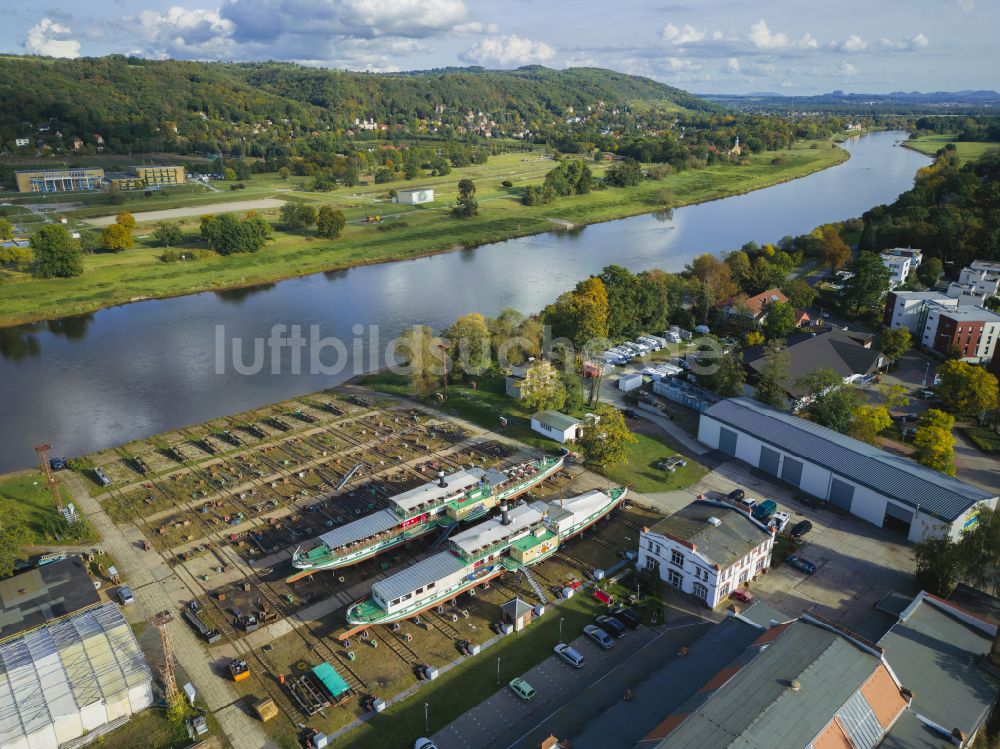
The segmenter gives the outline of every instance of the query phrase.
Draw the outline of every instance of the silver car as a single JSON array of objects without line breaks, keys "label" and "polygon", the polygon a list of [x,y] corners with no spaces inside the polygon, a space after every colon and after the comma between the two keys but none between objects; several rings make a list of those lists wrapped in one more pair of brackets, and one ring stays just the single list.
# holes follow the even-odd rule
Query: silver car
[{"label": "silver car", "polygon": [[554,648],[554,652],[563,660],[574,668],[579,668],[583,666],[585,662],[584,656],[570,646],[563,643],[559,643]]}]

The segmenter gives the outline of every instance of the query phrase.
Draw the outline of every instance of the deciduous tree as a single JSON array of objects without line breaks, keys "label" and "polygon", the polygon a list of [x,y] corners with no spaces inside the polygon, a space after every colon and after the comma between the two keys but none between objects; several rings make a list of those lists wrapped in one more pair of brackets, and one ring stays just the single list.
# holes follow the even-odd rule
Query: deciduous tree
[{"label": "deciduous tree", "polygon": [[121,252],[132,247],[134,243],[131,232],[126,226],[116,223],[108,225],[102,232],[101,237],[101,248],[113,252]]},{"label": "deciduous tree", "polygon": [[47,224],[31,237],[30,243],[35,259],[34,276],[43,278],[80,276],[83,272],[83,262],[80,250],[65,227],[60,224]]},{"label": "deciduous tree", "polygon": [[567,396],[567,391],[558,371],[549,361],[537,361],[527,369],[525,377],[520,384],[521,399],[525,407],[533,412],[552,409],[557,410],[564,408]]},{"label": "deciduous tree", "polygon": [[850,268],[853,276],[846,281],[843,294],[846,302],[852,306],[855,312],[876,307],[880,304],[890,286],[891,273],[878,254],[863,252],[855,259]]},{"label": "deciduous tree", "polygon": [[796,278],[781,287],[784,294],[795,307],[799,309],[805,309],[813,304],[817,296],[816,290],[803,278]]},{"label": "deciduous tree", "polygon": [[166,247],[171,247],[180,244],[183,240],[183,236],[180,228],[177,224],[163,222],[156,225],[153,232],[154,238],[159,246]]},{"label": "deciduous tree", "polygon": [[755,394],[756,399],[768,405],[775,407],[785,406],[787,381],[789,376],[790,358],[783,341],[772,341],[768,345],[765,355],[765,363],[758,376]]},{"label": "deciduous tree", "polygon": [[117,214],[115,219],[115,223],[131,232],[136,228],[136,220],[131,212],[124,211]]},{"label": "deciduous tree", "polygon": [[912,345],[912,337],[910,331],[904,327],[898,328],[886,328],[881,332],[879,346],[881,350],[893,363],[907,352]]},{"label": "deciduous tree", "polygon": [[855,438],[874,445],[877,441],[877,435],[892,425],[892,419],[886,407],[881,405],[862,405],[855,409],[851,420],[849,432]]},{"label": "deciduous tree", "polygon": [[0,495],[0,577],[7,577],[13,573],[15,561],[20,555],[21,547],[30,542],[31,536],[25,513],[21,506],[14,501]]},{"label": "deciduous tree", "polygon": [[397,340],[394,350],[397,358],[405,363],[412,393],[419,397],[427,397],[434,392],[447,372],[446,353],[441,339],[435,335],[430,327],[422,325],[415,325],[405,331]]},{"label": "deciduous tree", "polygon": [[784,338],[796,329],[794,308],[790,304],[783,302],[778,302],[769,306],[763,325],[763,332],[769,339]]},{"label": "deciduous tree", "polygon": [[454,216],[462,218],[479,215],[478,202],[476,198],[476,188],[472,180],[467,178],[459,181],[457,203],[452,212]]},{"label": "deciduous tree", "polygon": [[954,455],[955,439],[952,432],[954,418],[948,414],[937,409],[930,409],[919,419],[913,442],[915,449],[914,458],[920,463],[951,476],[955,476]]},{"label": "deciduous tree", "polygon": [[583,425],[579,445],[587,462],[599,466],[606,467],[626,462],[630,454],[630,447],[638,441],[628,428],[622,412],[608,404],[599,404],[593,411],[598,420]]},{"label": "deciduous tree", "polygon": [[995,375],[982,368],[960,360],[950,360],[942,363],[937,370],[937,375],[941,380],[934,390],[947,410],[960,416],[980,417],[984,412],[998,407],[998,381]]},{"label": "deciduous tree", "polygon": [[449,341],[448,352],[451,359],[452,371],[459,375],[470,376],[479,376],[488,370],[491,361],[490,350],[490,336],[485,317],[478,313],[470,313],[457,319],[443,335]]},{"label": "deciduous tree", "polygon": [[336,238],[340,236],[347,223],[345,214],[340,210],[328,205],[324,205],[319,208],[316,221],[317,235],[324,238]]},{"label": "deciduous tree", "polygon": [[14,236],[14,227],[12,223],[6,219],[0,218],[0,240],[11,240]]}]

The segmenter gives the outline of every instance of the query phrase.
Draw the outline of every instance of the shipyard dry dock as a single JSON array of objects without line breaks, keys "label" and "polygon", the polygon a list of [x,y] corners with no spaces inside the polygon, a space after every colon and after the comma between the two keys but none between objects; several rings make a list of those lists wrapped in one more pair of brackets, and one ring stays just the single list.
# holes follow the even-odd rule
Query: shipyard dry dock
[{"label": "shipyard dry dock", "polygon": [[[371,698],[388,700],[419,683],[422,666],[441,667],[463,657],[462,653],[493,638],[501,605],[516,596],[533,604],[554,598],[560,589],[586,579],[587,570],[611,566],[639,529],[660,517],[637,506],[621,507],[530,569],[535,582],[509,570],[410,619],[375,625],[344,643],[348,607],[371,594],[373,586],[444,551],[454,539],[482,546],[490,540],[477,529],[500,511],[495,505],[468,522],[426,534],[350,566],[320,572],[290,583],[292,554],[355,522],[371,522],[397,502],[411,513],[440,503],[436,485],[444,478],[449,510],[464,518],[478,511],[467,494],[534,480],[521,506],[547,500],[550,517],[560,523],[559,501],[609,487],[607,480],[574,466],[559,466],[536,481],[540,453],[503,437],[448,418],[405,401],[356,390],[329,390],[170,432],[83,457],[81,474],[103,509],[140,546],[149,543],[150,564],[169,564],[182,589],[175,614],[200,637],[220,678],[231,679],[229,665],[236,654],[248,664],[249,676],[232,684],[246,713],[263,700],[272,699],[278,714],[262,726],[277,742],[294,743],[300,722],[330,733],[360,717]],[[348,686],[350,699],[330,699],[331,705],[310,716],[282,682],[296,681],[300,698],[327,663]],[[100,486],[91,466],[108,475],[110,486]]]}]

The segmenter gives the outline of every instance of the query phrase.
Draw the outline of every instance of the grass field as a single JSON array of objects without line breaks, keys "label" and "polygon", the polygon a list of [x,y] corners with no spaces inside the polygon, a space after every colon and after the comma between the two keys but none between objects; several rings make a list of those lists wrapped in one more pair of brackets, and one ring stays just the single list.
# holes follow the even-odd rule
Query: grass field
[{"label": "grass field", "polygon": [[[549,453],[555,453],[559,444],[538,434],[530,428],[530,412],[517,401],[505,395],[503,377],[480,378],[475,389],[462,385],[449,385],[445,402],[432,404],[435,408],[467,420],[487,429],[498,430],[501,416],[508,418],[508,427],[502,431],[505,435]],[[632,446],[628,463],[596,470],[618,484],[625,485],[640,493],[667,491],[686,487],[705,475],[707,469],[692,460],[671,474],[655,467],[658,461],[678,454],[657,434],[636,433],[637,443]],[[360,383],[367,387],[410,397],[405,377],[386,372],[361,378]]]},{"label": "grass field", "polygon": [[994,430],[984,427],[974,425],[970,425],[961,429],[965,436],[983,452],[989,454],[996,454],[1000,453],[1000,435]]},{"label": "grass field", "polygon": [[[552,230],[552,217],[581,225],[646,213],[662,208],[657,193],[669,189],[677,206],[717,199],[766,187],[832,166],[848,158],[845,152],[826,141],[813,148],[806,141],[781,152],[770,152],[752,158],[749,165],[722,164],[673,174],[660,181],[648,180],[633,188],[599,190],[586,195],[563,198],[548,206],[523,206],[520,201],[521,186],[538,183],[555,164],[537,154],[508,154],[492,158],[489,164],[458,169],[445,177],[341,189],[328,193],[302,192],[303,178],[281,180],[275,175],[259,175],[247,182],[247,190],[203,194],[191,193],[148,198],[136,197],[124,206],[93,205],[66,214],[72,228],[83,228],[82,219],[130,208],[142,222],[141,208],[158,209],[270,197],[335,205],[344,209],[350,223],[339,240],[318,240],[312,232],[298,233],[276,232],[276,239],[259,253],[224,257],[202,252],[197,260],[166,264],[159,260],[162,250],[152,246],[148,225],[137,227],[137,248],[118,254],[96,254],[85,257],[85,274],[73,279],[35,279],[9,270],[2,279],[5,288],[0,301],[0,326],[83,313],[126,302],[252,285],[317,272],[365,264],[410,258]],[[478,190],[480,216],[469,219],[453,219],[448,212],[456,197],[457,181],[465,176],[475,180]],[[435,187],[437,200],[432,204],[404,206],[388,202],[388,188],[400,188],[409,184]],[[197,223],[193,218],[182,225],[194,249]],[[366,214],[383,214],[383,224],[363,224]],[[277,210],[261,211],[266,218],[277,221]],[[605,164],[594,164],[595,172],[602,173]],[[504,180],[514,183],[510,189],[502,186]]]},{"label": "grass field", "polygon": [[986,151],[1000,147],[1000,143],[982,142],[964,142],[954,141],[950,135],[930,135],[904,141],[904,146],[933,157],[936,152],[950,143],[955,144],[961,164],[976,160]]},{"label": "grass field", "polygon": [[[31,544],[53,544],[60,543],[75,544],[93,540],[94,536],[85,521],[77,528],[78,534],[75,538],[57,538],[56,533],[59,527],[60,519],[56,512],[52,497],[46,488],[44,478],[39,471],[27,471],[6,475],[0,482],[0,496],[10,499],[25,511],[29,528],[32,534]],[[64,501],[68,498],[68,493],[63,491]]]}]

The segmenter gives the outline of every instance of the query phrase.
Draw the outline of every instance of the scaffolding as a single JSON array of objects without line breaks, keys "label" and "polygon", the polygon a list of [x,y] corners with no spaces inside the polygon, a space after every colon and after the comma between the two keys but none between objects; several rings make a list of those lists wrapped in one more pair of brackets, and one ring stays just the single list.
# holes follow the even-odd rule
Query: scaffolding
[{"label": "scaffolding", "polygon": [[161,641],[163,653],[163,663],[160,667],[160,673],[163,683],[166,703],[170,705],[176,698],[178,693],[174,668],[175,659],[167,626],[174,619],[168,611],[161,611],[152,618],[151,622],[158,630]]}]

